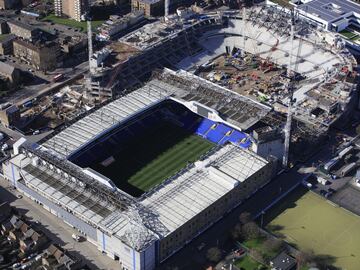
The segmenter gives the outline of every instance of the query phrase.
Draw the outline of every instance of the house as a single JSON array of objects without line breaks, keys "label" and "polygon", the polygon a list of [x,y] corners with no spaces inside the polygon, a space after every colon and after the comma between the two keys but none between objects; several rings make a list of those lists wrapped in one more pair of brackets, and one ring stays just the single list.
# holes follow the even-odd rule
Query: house
[{"label": "house", "polygon": [[43,258],[43,265],[52,266],[56,264],[57,264],[56,269],[60,269],[75,270],[80,269],[83,265],[81,260],[76,258],[71,257],[68,253],[59,247],[53,244],[52,244],[46,249],[46,254]]},{"label": "house", "polygon": [[297,264],[295,259],[284,252],[282,252],[270,261],[271,270],[295,270]]}]

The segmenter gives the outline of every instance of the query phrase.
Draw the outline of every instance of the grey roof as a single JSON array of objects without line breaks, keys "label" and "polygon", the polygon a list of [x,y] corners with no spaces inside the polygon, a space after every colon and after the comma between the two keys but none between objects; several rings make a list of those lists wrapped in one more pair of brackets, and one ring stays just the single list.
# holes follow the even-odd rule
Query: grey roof
[{"label": "grey roof", "polygon": [[[329,22],[342,18],[343,15],[353,12],[360,14],[360,5],[354,2],[346,0],[314,0],[306,4],[299,6],[299,9],[304,11],[310,14],[317,14],[320,18]],[[340,8],[336,8],[337,5]]]},{"label": "grey roof", "polygon": [[272,269],[285,270],[290,270],[295,269],[296,264],[296,260],[295,259],[284,252],[282,252],[273,259],[272,258],[271,263]]},{"label": "grey roof", "polygon": [[6,63],[0,61],[0,74],[5,75],[12,75],[15,69],[15,67]]},{"label": "grey roof", "polygon": [[28,24],[24,23],[20,21],[12,20],[14,21],[9,21],[8,23],[10,27],[11,24],[22,28],[30,31],[35,30],[35,28]]}]

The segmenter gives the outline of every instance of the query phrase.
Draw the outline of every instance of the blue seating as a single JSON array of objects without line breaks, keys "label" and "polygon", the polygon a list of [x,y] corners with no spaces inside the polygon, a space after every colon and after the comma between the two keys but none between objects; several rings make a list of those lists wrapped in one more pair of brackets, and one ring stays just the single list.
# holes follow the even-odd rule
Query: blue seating
[{"label": "blue seating", "polygon": [[214,124],[215,122],[212,121],[208,119],[203,119],[198,126],[195,132],[199,135],[203,136],[207,135],[206,134],[209,130]]},{"label": "blue seating", "polygon": [[182,123],[183,128],[204,138],[214,143],[223,145],[229,142],[233,143],[241,147],[246,148],[250,147],[251,142],[245,134],[223,123],[219,123],[200,116],[189,110],[181,104],[174,101],[166,101],[153,108],[149,109],[146,114],[137,119],[135,117],[125,123],[120,125],[109,132],[108,137],[102,137],[95,140],[88,145],[84,149],[74,153],[68,159],[82,167],[90,167],[92,164],[100,162],[108,157],[117,153],[117,151],[124,147],[130,142],[134,140],[134,137],[146,135],[147,128],[155,127],[165,120],[170,121],[174,121],[178,125]]}]

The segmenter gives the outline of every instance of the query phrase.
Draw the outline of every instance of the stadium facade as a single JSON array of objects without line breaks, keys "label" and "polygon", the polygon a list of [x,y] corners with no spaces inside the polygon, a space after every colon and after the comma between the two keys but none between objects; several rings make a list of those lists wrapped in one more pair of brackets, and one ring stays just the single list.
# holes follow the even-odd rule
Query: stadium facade
[{"label": "stadium facade", "polygon": [[[251,144],[247,135],[241,131],[255,123],[270,110],[265,106],[199,78],[196,91],[179,87],[181,78],[191,76],[185,72],[175,72],[166,69],[159,77],[153,79],[141,88],[89,113],[84,117],[45,139],[38,144],[32,144],[21,138],[14,146],[14,157],[3,168],[5,177],[19,190],[69,225],[78,230],[101,251],[119,262],[119,269],[145,270],[153,269],[247,198],[270,180],[275,170],[275,161],[265,159],[248,150]],[[166,121],[170,121],[213,143],[213,147],[196,161],[188,164],[175,174],[136,197],[127,193],[116,185],[113,180],[87,167],[83,168],[71,161],[73,157],[88,158],[86,165],[100,160],[92,160],[98,153],[101,161],[113,159],[112,153],[103,147],[109,144],[113,147],[122,147],[120,135],[127,131],[126,138],[135,134],[135,129],[139,132],[143,132],[146,125],[152,126],[154,122],[148,122],[146,115],[155,115],[154,111],[166,116]],[[182,106],[181,114],[171,114],[170,106]],[[238,114],[246,107],[249,112],[246,116]],[[138,123],[137,127],[128,123]],[[214,103],[214,96],[218,102]]]}]

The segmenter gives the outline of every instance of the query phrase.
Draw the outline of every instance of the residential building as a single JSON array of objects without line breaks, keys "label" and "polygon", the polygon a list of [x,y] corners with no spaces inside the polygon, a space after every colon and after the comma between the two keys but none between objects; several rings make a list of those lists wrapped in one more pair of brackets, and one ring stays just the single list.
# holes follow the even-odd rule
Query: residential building
[{"label": "residential building", "polygon": [[61,269],[74,270],[79,269],[81,268],[83,264],[81,260],[72,256],[71,256],[65,251],[61,248],[54,244],[51,244],[47,249],[45,252],[45,255],[42,260],[42,264],[45,265],[49,266],[53,265],[57,265],[57,269]]},{"label": "residential building", "polygon": [[38,38],[40,33],[40,29],[32,27],[31,25],[24,23],[20,21],[12,20],[14,21],[8,21],[7,23],[9,27],[11,33],[15,35],[24,39],[33,40],[37,39]]},{"label": "residential building", "polygon": [[13,84],[17,84],[20,80],[20,70],[11,65],[8,64],[3,62],[0,62],[0,77],[2,77],[9,81],[9,82]]},{"label": "residential building", "polygon": [[9,33],[9,29],[6,21],[2,19],[0,19],[0,35],[8,34]]},{"label": "residential building", "polygon": [[131,0],[131,7],[133,12],[136,11],[143,11],[146,17],[147,16],[156,16],[163,15],[164,11],[164,0]]},{"label": "residential building", "polygon": [[16,0],[0,0],[0,9],[4,10],[11,9],[15,8],[18,4],[18,1]]},{"label": "residential building", "polygon": [[19,39],[15,39],[13,45],[14,55],[19,58],[31,65],[36,69],[39,70],[47,71],[56,69],[60,63],[59,64],[58,60],[61,56],[61,51],[60,46],[57,42],[53,42],[39,43],[41,42],[34,43]]},{"label": "residential building", "polygon": [[54,0],[54,7],[55,15],[59,17],[66,15],[67,16],[77,21],[83,21],[88,11],[89,11],[90,5],[88,0]]},{"label": "residential building", "polygon": [[82,33],[78,33],[78,34],[70,36],[66,35],[59,35],[58,41],[60,45],[63,52],[67,54],[71,55],[75,53],[78,53],[87,51],[88,42],[87,39],[87,35]]},{"label": "residential building", "polygon": [[284,252],[282,252],[270,261],[271,270],[295,270],[297,265],[296,260],[297,259],[295,259]]},{"label": "residential building", "polygon": [[9,35],[3,35],[0,39],[0,55],[9,55],[13,54],[13,42],[16,37],[15,35],[11,34]]},{"label": "residential building", "polygon": [[13,105],[9,103],[7,103],[0,106],[0,123],[6,127],[14,126],[20,119],[20,111],[16,105]]}]

